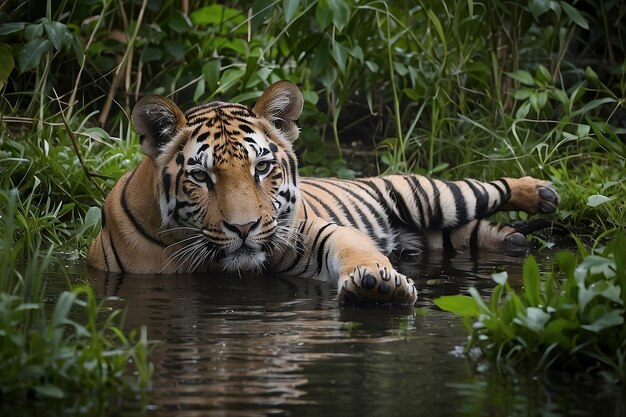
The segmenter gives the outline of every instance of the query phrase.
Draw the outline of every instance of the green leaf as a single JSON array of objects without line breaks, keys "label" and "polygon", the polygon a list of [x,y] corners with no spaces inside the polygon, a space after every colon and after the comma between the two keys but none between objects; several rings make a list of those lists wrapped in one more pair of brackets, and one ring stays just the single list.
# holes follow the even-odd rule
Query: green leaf
[{"label": "green leaf", "polygon": [[603,195],[597,194],[588,197],[587,201],[587,205],[591,207],[596,207],[612,200],[614,198],[610,198]]},{"label": "green leaf", "polygon": [[527,307],[525,313],[515,318],[513,321],[517,324],[521,325],[529,329],[534,332],[539,333],[543,333],[546,325],[551,316],[540,308],[536,307]]},{"label": "green leaf", "polygon": [[44,23],[44,27],[47,37],[50,41],[55,50],[59,50],[64,45],[64,39],[65,35],[69,33],[66,26],[59,22],[53,21],[55,22]]},{"label": "green leaf", "polygon": [[332,45],[331,54],[333,58],[342,72],[345,71],[347,65],[347,61],[350,53],[348,49],[338,42],[334,41]]},{"label": "green leaf", "polygon": [[99,207],[91,206],[88,210],[85,216],[83,224],[84,227],[89,227],[98,225],[101,219],[101,210]]},{"label": "green leaf", "polygon": [[1,25],[0,26],[0,36],[8,35],[9,34],[14,33],[21,30],[26,26],[26,22],[8,22],[10,23],[5,23]]},{"label": "green leaf", "polygon": [[328,6],[331,12],[333,25],[341,32],[347,25],[349,20],[350,8],[345,0],[327,0]]},{"label": "green leaf", "polygon": [[536,20],[544,14],[550,9],[550,0],[531,0],[529,4],[529,8],[531,12]]},{"label": "green leaf", "polygon": [[523,70],[517,70],[519,71],[511,72],[506,72],[507,75],[511,78],[525,85],[530,86],[534,86],[534,79],[531,74],[527,71]]},{"label": "green leaf", "polygon": [[75,293],[68,291],[63,291],[59,297],[54,308],[52,316],[50,322],[50,326],[53,328],[62,325],[67,317],[76,297]]},{"label": "green leaf", "polygon": [[169,39],[164,41],[164,46],[166,50],[171,56],[177,60],[183,60],[185,53],[183,45],[180,41],[176,40],[171,40]]},{"label": "green leaf", "polygon": [[433,9],[428,9],[427,11],[427,15],[429,19],[432,23],[444,48],[444,51],[447,55],[447,41],[444,33],[443,28],[439,19],[436,15],[432,10]]},{"label": "green leaf", "polygon": [[189,31],[193,26],[191,21],[189,17],[176,9],[170,16],[168,23],[170,28],[175,32],[180,33],[184,33]]},{"label": "green leaf", "polygon": [[45,385],[40,385],[33,387],[34,391],[38,394],[44,397],[60,399],[65,397],[64,392],[58,387],[54,385],[48,384],[43,384]]},{"label": "green leaf", "polygon": [[493,273],[491,276],[494,281],[499,285],[505,285],[508,279],[508,275],[506,271],[501,271],[503,272]]},{"label": "green leaf", "polygon": [[434,304],[441,309],[464,317],[478,317],[481,312],[479,307],[472,297],[461,295],[453,295],[451,296],[442,296],[433,300]]},{"label": "green leaf", "polygon": [[205,89],[205,82],[204,78],[200,78],[197,83],[193,96],[193,101],[196,102],[204,95]]},{"label": "green leaf", "polygon": [[18,54],[18,65],[21,73],[22,73],[38,66],[41,60],[42,56],[50,50],[50,41],[46,39],[34,39],[24,45]]},{"label": "green leaf", "polygon": [[200,8],[193,11],[190,16],[192,22],[196,25],[203,25],[207,24],[212,25],[218,25],[222,21],[222,17],[224,10],[227,7],[217,4],[212,5]]},{"label": "green leaf", "polygon": [[9,77],[11,73],[15,67],[15,62],[12,55],[12,51],[9,45],[0,43],[0,91],[7,84]]},{"label": "green leaf", "polygon": [[589,24],[587,20],[582,16],[578,10],[569,4],[565,1],[561,1],[560,3],[563,10],[574,23],[584,29],[589,30]]},{"label": "green leaf", "polygon": [[283,11],[285,19],[285,22],[288,24],[292,21],[300,4],[300,0],[283,0]]},{"label": "green leaf", "polygon": [[221,64],[220,60],[213,60],[204,64],[202,68],[202,73],[208,87],[211,92],[215,91],[218,87],[219,77],[220,79]]},{"label": "green leaf", "polygon": [[541,304],[541,299],[540,288],[541,280],[539,268],[534,257],[531,255],[526,260],[523,265],[524,296],[531,306],[537,306]]},{"label": "green leaf", "polygon": [[616,326],[621,326],[624,322],[624,318],[621,311],[617,309],[613,309],[596,320],[593,323],[580,326],[584,329],[597,333],[606,328]]}]

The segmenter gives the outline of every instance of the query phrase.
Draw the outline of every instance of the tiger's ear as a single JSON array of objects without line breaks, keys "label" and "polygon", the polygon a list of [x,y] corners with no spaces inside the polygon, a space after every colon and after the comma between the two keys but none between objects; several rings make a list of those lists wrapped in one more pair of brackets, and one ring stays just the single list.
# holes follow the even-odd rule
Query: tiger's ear
[{"label": "tiger's ear", "polygon": [[172,139],[186,122],[185,116],[175,103],[166,97],[158,96],[146,96],[138,101],[132,112],[132,118],[135,126],[140,136],[140,144],[144,153],[148,156],[154,159],[158,156],[162,147]]},{"label": "tiger's ear", "polygon": [[288,81],[278,81],[266,89],[253,108],[253,112],[258,116],[264,117],[272,123],[275,127],[283,132],[289,141],[293,142],[299,137],[299,130],[296,123],[303,109],[303,97],[297,86]]}]

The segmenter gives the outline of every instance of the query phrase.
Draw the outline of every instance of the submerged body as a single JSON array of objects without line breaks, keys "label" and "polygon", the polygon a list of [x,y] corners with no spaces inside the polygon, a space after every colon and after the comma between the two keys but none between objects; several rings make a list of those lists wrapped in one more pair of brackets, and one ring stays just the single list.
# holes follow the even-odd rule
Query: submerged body
[{"label": "submerged body", "polygon": [[137,169],[123,176],[107,198],[103,213],[103,229],[92,245],[88,258],[89,265],[108,271],[140,273],[165,273],[203,271],[218,268],[236,271],[270,269],[283,275],[316,278],[338,283],[340,300],[350,302],[371,301],[410,305],[418,297],[413,281],[394,270],[387,256],[394,251],[417,251],[424,247],[449,249],[494,248],[524,245],[526,238],[511,226],[491,225],[481,220],[498,210],[522,210],[532,213],[555,211],[558,197],[543,181],[532,178],[504,178],[488,182],[472,180],[442,181],[416,175],[397,175],[354,180],[299,178],[292,143],[299,136],[295,123],[302,109],[302,97],[297,88],[289,82],[279,82],[269,87],[252,110],[239,104],[217,102],[193,108],[184,114],[171,100],[155,96],[142,99],[133,110],[133,119],[141,137],[142,148],[147,156]]}]

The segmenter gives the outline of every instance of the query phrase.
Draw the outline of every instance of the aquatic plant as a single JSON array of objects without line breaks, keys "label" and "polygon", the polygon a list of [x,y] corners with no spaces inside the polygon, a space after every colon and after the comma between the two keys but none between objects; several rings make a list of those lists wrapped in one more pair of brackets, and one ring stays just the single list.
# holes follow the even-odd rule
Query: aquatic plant
[{"label": "aquatic plant", "polygon": [[495,287],[489,301],[485,301],[474,287],[469,290],[470,295],[445,296],[433,300],[438,307],[461,316],[469,334],[466,352],[479,351],[478,362],[501,370],[565,370],[603,374],[607,379],[624,381],[626,377],[626,268],[626,234],[620,231],[612,242],[603,247],[596,247],[589,252],[581,245],[582,260],[572,252],[557,253],[554,268],[543,277],[534,258],[530,257],[525,261],[523,269],[523,291],[517,291],[508,283],[506,271],[494,274]]},{"label": "aquatic plant", "polygon": [[16,189],[0,192],[0,396],[5,407],[35,400],[54,400],[60,402],[65,410],[104,410],[118,407],[120,399],[144,395],[152,375],[152,366],[148,359],[149,344],[145,327],[137,331],[124,331],[124,310],[110,307],[111,298],[97,299],[93,289],[84,284],[76,285],[54,296],[55,302],[47,292],[45,274],[50,268],[54,248],[51,244],[44,249],[38,234],[41,227],[53,228],[58,221],[51,212],[35,218],[25,202],[20,200]]}]

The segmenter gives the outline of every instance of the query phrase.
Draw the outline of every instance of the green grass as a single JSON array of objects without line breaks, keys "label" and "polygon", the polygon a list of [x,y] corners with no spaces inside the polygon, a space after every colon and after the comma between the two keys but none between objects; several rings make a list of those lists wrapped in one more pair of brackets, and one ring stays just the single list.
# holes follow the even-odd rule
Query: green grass
[{"label": "green grass", "polygon": [[579,256],[569,252],[562,252],[557,255],[553,270],[542,276],[533,257],[526,259],[523,269],[523,291],[516,291],[508,284],[506,272],[494,274],[495,287],[489,301],[485,302],[475,287],[469,290],[470,296],[463,295],[445,296],[434,300],[435,304],[445,310],[462,316],[469,335],[466,352],[476,349],[480,352],[479,361],[488,365],[485,369],[497,368],[500,372],[561,370],[600,374],[609,380],[623,382],[626,378],[626,325],[624,321],[626,305],[626,235],[620,232],[609,245],[596,247],[589,251],[581,245]]},{"label": "green grass", "polygon": [[[5,406],[53,400],[62,405],[65,413],[115,409],[123,399],[135,401],[146,393],[152,374],[152,366],[148,359],[149,344],[145,327],[137,331],[124,330],[124,310],[109,308],[110,298],[98,300],[93,290],[87,285],[68,284],[68,290],[52,295],[46,290],[46,279],[53,257],[54,246],[49,244],[44,248],[39,234],[41,230],[53,231],[59,224],[55,213],[35,206],[30,198],[25,201],[20,200],[17,189],[8,192],[0,191],[0,395]],[[52,303],[45,300],[52,296],[56,301]],[[62,236],[50,235],[56,239]]]}]

